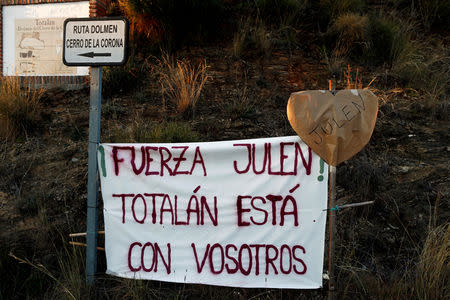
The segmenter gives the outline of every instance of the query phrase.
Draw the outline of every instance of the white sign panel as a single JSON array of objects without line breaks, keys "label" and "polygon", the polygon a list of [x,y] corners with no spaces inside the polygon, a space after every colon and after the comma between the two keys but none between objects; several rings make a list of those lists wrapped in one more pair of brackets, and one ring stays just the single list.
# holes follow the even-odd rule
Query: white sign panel
[{"label": "white sign panel", "polygon": [[107,262],[107,273],[128,278],[242,287],[313,289],[322,287],[323,258],[327,200],[327,165],[296,136],[276,138],[203,143],[169,144],[101,144],[98,153],[99,168],[104,206],[105,234],[105,246]]},{"label": "white sign panel", "polygon": [[128,21],[124,18],[103,18],[99,19],[89,18],[82,18],[78,19],[67,19],[64,24],[64,35],[63,60],[65,65],[72,66],[76,66],[87,65],[91,66],[114,65],[122,65],[126,63],[127,55],[128,31]]},{"label": "white sign panel", "polygon": [[63,24],[65,19],[77,17],[89,17],[89,1],[82,1],[80,2],[39,4],[15,5],[3,5],[2,10],[3,56],[3,75],[10,76],[64,76],[68,75],[83,76],[89,74],[89,69],[86,67],[71,68],[64,65],[62,60],[63,52]]}]

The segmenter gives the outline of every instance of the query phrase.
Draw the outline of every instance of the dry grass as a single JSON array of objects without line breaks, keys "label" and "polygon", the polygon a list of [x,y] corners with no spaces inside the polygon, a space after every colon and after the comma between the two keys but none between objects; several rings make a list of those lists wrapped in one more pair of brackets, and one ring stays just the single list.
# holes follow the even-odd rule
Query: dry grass
[{"label": "dry grass", "polygon": [[[430,205],[430,212],[428,228],[423,246],[413,242],[414,251],[418,254],[407,258],[407,262],[399,273],[386,277],[385,274],[355,267],[355,266],[361,263],[355,259],[355,247],[342,245],[341,264],[337,267],[340,271],[341,285],[339,292],[342,299],[353,299],[354,295],[359,295],[359,299],[415,299],[419,300],[444,299],[449,299],[450,293],[450,287],[447,282],[450,277],[450,222],[445,222],[441,225],[437,225],[438,208],[440,203],[440,194],[439,192],[433,209]],[[405,226],[405,233],[413,241]],[[357,239],[349,242],[352,243],[358,243]],[[365,222],[361,219],[361,225]]]},{"label": "dry grass", "polygon": [[246,21],[241,20],[239,24],[239,26],[238,30],[234,33],[232,47],[232,53],[234,57],[239,58],[241,57],[245,49],[245,44],[248,37],[248,35],[250,31],[250,24],[248,20]]},{"label": "dry grass", "polygon": [[448,284],[448,280],[450,275],[450,223],[447,223],[430,230],[426,240],[416,268],[415,277],[415,284],[414,289],[417,299],[444,299],[448,297],[450,292]]},{"label": "dry grass", "polygon": [[336,56],[348,56],[349,53],[357,48],[363,48],[367,46],[367,36],[368,16],[362,16],[356,13],[346,13],[346,14],[339,16],[334,23],[331,29],[336,32],[338,40],[335,47],[334,51]]},{"label": "dry grass", "polygon": [[186,112],[189,109],[193,110],[198,100],[202,90],[206,82],[210,77],[207,72],[208,68],[205,60],[197,65],[193,65],[189,62],[182,60],[175,61],[167,55],[163,55],[159,63],[161,70],[160,79],[159,81],[161,86],[163,98],[163,104],[165,107],[165,99],[166,97],[175,104],[178,112],[182,114]]},{"label": "dry grass", "polygon": [[14,255],[15,254],[11,253],[9,255],[20,263],[22,264],[26,264],[39,271],[48,276],[65,292],[68,299],[77,299],[69,289],[53,274],[49,271],[47,267],[46,267],[40,263],[34,263],[27,259],[23,259]]},{"label": "dry grass", "polygon": [[232,53],[234,57],[238,58],[242,57],[245,51],[250,51],[250,53],[267,58],[271,56],[273,47],[273,33],[268,26],[264,23],[262,19],[258,17],[257,19],[250,18],[240,21],[238,29],[235,33],[233,38],[232,49]]},{"label": "dry grass", "polygon": [[0,77],[0,138],[9,139],[14,139],[19,135],[23,134],[25,135],[36,126],[39,118],[39,100],[42,95],[43,90],[32,89],[30,85],[25,88],[20,88],[20,77]]},{"label": "dry grass", "polygon": [[264,23],[263,24],[262,20],[258,19],[255,24],[253,29],[251,33],[251,37],[256,49],[259,53],[259,54],[264,56],[265,57],[270,57],[272,50],[272,45],[271,34]]},{"label": "dry grass", "polygon": [[450,275],[449,261],[450,257],[450,223],[447,223],[430,230],[427,236],[425,243],[419,256],[411,259],[411,265],[409,262],[403,272],[396,275],[387,277],[383,274],[377,273],[360,267],[361,263],[355,257],[355,251],[353,246],[341,246],[342,251],[340,264],[338,266],[339,286],[338,299],[411,299],[420,300],[449,299],[450,292],[448,282]]},{"label": "dry grass", "polygon": [[408,44],[411,44],[404,52],[398,61],[392,67],[391,74],[405,86],[418,91],[422,94],[421,101],[425,108],[434,116],[439,119],[445,120],[449,120],[449,111],[450,107],[448,97],[450,81],[450,59],[447,48],[442,45],[434,48],[416,41]]},{"label": "dry grass", "polygon": [[426,29],[429,30],[438,17],[440,13],[440,9],[445,9],[446,7],[444,3],[445,3],[445,1],[439,0],[418,0],[416,4],[416,8],[421,19]]},{"label": "dry grass", "polygon": [[346,89],[362,89],[362,77],[360,73],[359,72],[359,68],[356,68],[355,79],[353,79],[352,71],[352,67],[348,63],[346,71],[344,71],[344,76],[346,83]]}]

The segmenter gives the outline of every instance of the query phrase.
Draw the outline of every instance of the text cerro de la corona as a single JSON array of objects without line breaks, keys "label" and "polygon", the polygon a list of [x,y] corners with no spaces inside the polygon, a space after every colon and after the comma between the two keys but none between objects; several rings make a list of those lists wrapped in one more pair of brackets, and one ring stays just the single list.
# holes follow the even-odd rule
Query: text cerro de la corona
[{"label": "text cerro de la corona", "polygon": [[[66,47],[69,48],[124,48],[124,43],[123,39],[119,37],[110,38],[106,37],[107,38],[71,38],[66,40]],[[74,25],[72,32],[74,35],[81,34],[118,34],[118,24],[106,24],[100,25],[96,24],[90,25],[80,24],[82,25]]]}]

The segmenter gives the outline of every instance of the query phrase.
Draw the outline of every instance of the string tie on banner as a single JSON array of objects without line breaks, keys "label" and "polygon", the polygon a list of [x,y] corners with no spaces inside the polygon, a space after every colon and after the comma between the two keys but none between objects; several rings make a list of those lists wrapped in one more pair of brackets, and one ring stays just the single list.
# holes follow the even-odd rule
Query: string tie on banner
[{"label": "string tie on banner", "polygon": [[367,202],[354,203],[350,204],[346,204],[339,206],[337,205],[333,207],[329,208],[323,209],[323,211],[328,211],[326,210],[333,211],[338,211],[344,208],[354,207],[367,205],[372,204],[376,201],[365,201]]},{"label": "string tie on banner", "polygon": [[337,204],[335,207],[328,208],[321,210],[324,211],[328,211],[326,210],[332,211],[336,211],[340,210],[340,208]]}]

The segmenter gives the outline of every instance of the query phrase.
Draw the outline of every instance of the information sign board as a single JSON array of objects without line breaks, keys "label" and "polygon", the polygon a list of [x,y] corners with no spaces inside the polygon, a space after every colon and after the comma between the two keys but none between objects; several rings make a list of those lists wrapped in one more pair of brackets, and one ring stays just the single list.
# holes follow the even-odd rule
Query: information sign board
[{"label": "information sign board", "polygon": [[65,20],[64,25],[63,54],[63,61],[65,65],[72,66],[92,66],[115,65],[122,65],[126,63],[127,57],[128,31],[128,21],[124,18],[70,18]]}]

